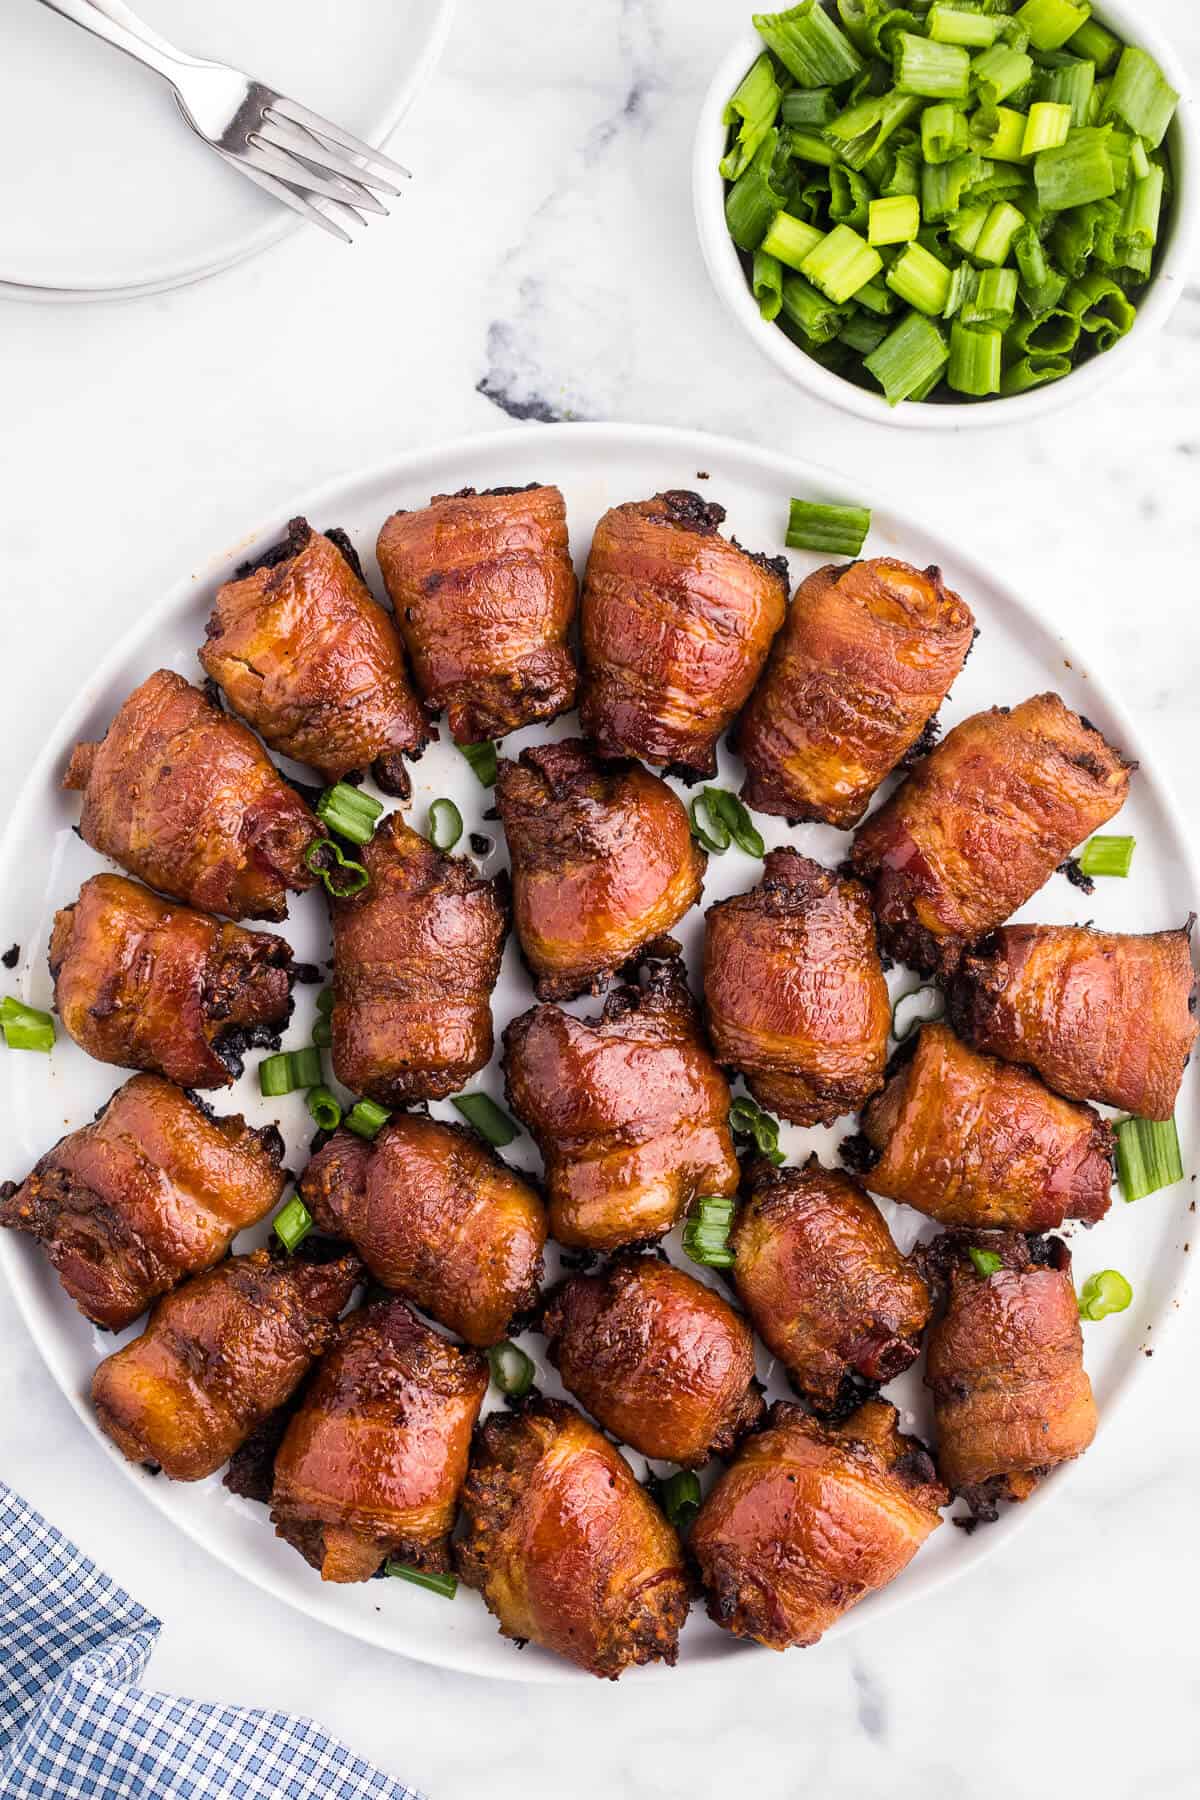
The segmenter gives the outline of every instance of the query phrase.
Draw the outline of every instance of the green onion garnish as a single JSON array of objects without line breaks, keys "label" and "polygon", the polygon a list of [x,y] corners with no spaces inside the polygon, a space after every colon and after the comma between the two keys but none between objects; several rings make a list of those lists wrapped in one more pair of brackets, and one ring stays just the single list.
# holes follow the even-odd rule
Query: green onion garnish
[{"label": "green onion garnish", "polygon": [[1137,840],[1132,836],[1098,835],[1088,841],[1079,855],[1078,862],[1081,872],[1088,877],[1128,877]]},{"label": "green onion garnish", "polygon": [[682,1533],[689,1527],[699,1510],[702,1496],[698,1477],[692,1470],[679,1470],[669,1477],[656,1479],[654,1486],[655,1496],[668,1521],[676,1531]]},{"label": "green onion garnish", "polygon": [[801,87],[837,86],[858,75],[863,67],[863,60],[849,39],[829,15],[809,0],[803,0],[788,10],[775,14],[755,14],[752,19],[756,29],[783,66]]},{"label": "green onion garnish", "polygon": [[428,837],[435,847],[442,851],[450,851],[461,837],[464,827],[461,813],[452,800],[443,797],[434,800],[429,807],[428,822]]},{"label": "green onion garnish", "polygon": [[1078,1306],[1081,1317],[1090,1321],[1097,1321],[1111,1314],[1126,1310],[1132,1302],[1133,1290],[1127,1279],[1116,1270],[1104,1270],[1087,1277],[1078,1296]]},{"label": "green onion garnish", "polygon": [[972,327],[955,319],[950,331],[950,359],[946,375],[947,384],[958,393],[978,397],[1000,392],[1002,365],[1002,332],[994,327]]},{"label": "green onion garnish", "polygon": [[782,305],[782,265],[779,258],[760,248],[753,253],[753,268],[752,287],[761,315],[766,322],[771,322],[777,317]]},{"label": "green onion garnish", "polygon": [[1035,49],[1044,52],[1058,50],[1087,22],[1091,9],[1090,4],[1076,5],[1070,0],[1027,0],[1016,12],[1016,23],[1023,28]]},{"label": "green onion garnish", "polygon": [[708,802],[705,791],[692,801],[689,812],[692,835],[709,854],[723,854],[731,842],[731,834],[721,818]]},{"label": "green onion garnish", "polygon": [[0,1024],[7,1047],[14,1050],[27,1050],[49,1053],[55,1044],[55,1028],[51,1014],[33,1008],[12,997],[5,997],[0,1003]]},{"label": "green onion garnish", "polygon": [[801,269],[802,275],[834,305],[842,304],[879,273],[883,266],[881,256],[861,236],[845,224],[835,224],[832,230],[819,241],[804,259]]},{"label": "green onion garnish", "polygon": [[868,509],[847,505],[824,505],[791,498],[785,540],[789,548],[804,549],[834,556],[858,557],[871,525],[871,514]]},{"label": "green onion garnish", "polygon": [[358,845],[366,844],[373,836],[376,823],[383,810],[382,804],[352,785],[340,782],[325,789],[315,806],[316,816],[331,830]]},{"label": "green onion garnish", "polygon": [[921,1025],[938,1021],[945,1015],[945,995],[941,988],[932,984],[927,984],[908,991],[897,998],[892,1010],[891,1033],[897,1044],[904,1043]]},{"label": "green onion garnish", "polygon": [[1157,63],[1147,52],[1135,47],[1125,47],[1104,100],[1101,119],[1118,118],[1153,150],[1160,145],[1181,97],[1166,81]]},{"label": "green onion garnish", "polygon": [[761,245],[760,250],[793,270],[799,270],[807,257],[823,240],[824,233],[781,211],[775,215]]},{"label": "green onion garnish", "polygon": [[906,242],[915,238],[921,224],[919,203],[915,194],[898,194],[889,197],[873,199],[869,202],[868,223],[868,242],[872,247]]},{"label": "green onion garnish", "polygon": [[369,877],[366,868],[361,864],[345,856],[340,846],[332,838],[323,838],[312,841],[305,854],[306,866],[321,880],[327,891],[333,898],[348,898],[367,888]]},{"label": "green onion garnish", "polygon": [[1094,19],[1088,19],[1069,40],[1066,47],[1077,57],[1093,64],[1099,74],[1104,75],[1110,71],[1121,52],[1122,47],[1119,39]]},{"label": "green onion garnish", "polygon": [[936,378],[949,360],[949,345],[933,322],[916,311],[911,311],[872,354],[864,358],[864,365],[882,387],[889,406],[908,398]]},{"label": "green onion garnish", "polygon": [[684,1226],[682,1237],[682,1249],[690,1259],[703,1266],[718,1268],[733,1267],[735,1258],[728,1239],[736,1203],[732,1199],[716,1196],[706,1196],[697,1199]]},{"label": "green onion garnish", "polygon": [[782,98],[770,56],[764,52],[756,61],[727,104],[724,115],[724,123],[738,126],[736,138],[720,164],[721,173],[727,180],[736,180],[748,165],[759,145],[772,126]]},{"label": "green onion garnish", "polygon": [[973,48],[987,47],[994,42],[1000,31],[1001,20],[991,15],[939,3],[932,6],[928,18],[929,37],[938,42],[961,45]]},{"label": "green onion garnish", "polygon": [[521,1398],[529,1392],[535,1376],[535,1366],[531,1358],[511,1341],[507,1340],[490,1348],[486,1352],[493,1382],[502,1393],[511,1398]]},{"label": "green onion garnish", "polygon": [[299,1089],[319,1086],[323,1079],[320,1050],[314,1045],[292,1051],[276,1053],[264,1059],[259,1065],[260,1092],[265,1097],[279,1097]]},{"label": "green onion garnish", "polygon": [[732,1102],[729,1114],[729,1126],[735,1136],[750,1138],[760,1153],[778,1166],[786,1160],[778,1147],[779,1124],[776,1119],[761,1109],[753,1099],[746,1095],[738,1095]]},{"label": "green onion garnish", "polygon": [[374,1139],[391,1118],[391,1112],[368,1099],[360,1099],[344,1117],[343,1123],[349,1130],[366,1139]]},{"label": "green onion garnish", "polygon": [[447,1599],[453,1599],[457,1593],[458,1579],[454,1574],[424,1571],[394,1559],[388,1559],[384,1565],[384,1572],[386,1576],[405,1580]]},{"label": "green onion garnish", "polygon": [[313,1228],[313,1220],[302,1200],[295,1195],[280,1211],[273,1221],[274,1232],[289,1252],[293,1251]]},{"label": "green onion garnish", "polygon": [[318,1085],[311,1088],[306,1095],[306,1107],[320,1130],[331,1132],[336,1130],[342,1121],[342,1108],[335,1095],[327,1086]]},{"label": "green onion garnish", "polygon": [[941,317],[949,294],[952,273],[948,267],[917,241],[907,245],[900,257],[890,267],[885,278],[888,287],[906,304],[931,317]]},{"label": "green onion garnish", "polygon": [[895,36],[894,63],[895,85],[898,92],[932,98],[965,102],[969,94],[971,61],[968,51],[960,45],[938,41],[901,30]]},{"label": "green onion garnish", "polygon": [[519,1128],[505,1111],[485,1093],[475,1092],[452,1097],[452,1104],[474,1129],[494,1147],[506,1146],[518,1136]]},{"label": "green onion garnish", "polygon": [[468,763],[481,784],[486,787],[493,786],[496,780],[498,763],[495,743],[490,740],[477,743],[456,744],[456,748]]},{"label": "green onion garnish", "polygon": [[318,994],[316,1002],[316,1009],[319,1015],[327,1016],[332,1013],[335,1000],[333,987],[326,987]]},{"label": "green onion garnish", "polygon": [[970,1246],[968,1252],[970,1258],[979,1277],[984,1279],[998,1272],[1003,1267],[1001,1256],[995,1252],[980,1249],[974,1246]]},{"label": "green onion garnish", "polygon": [[747,809],[737,796],[726,790],[706,786],[703,790],[706,814],[711,819],[718,819],[734,842],[748,855],[761,858],[765,853],[765,842],[751,820]]},{"label": "green onion garnish", "polygon": [[318,1015],[312,1026],[312,1039],[314,1046],[323,1049],[332,1047],[332,1029],[330,1016]]},{"label": "green onion garnish", "polygon": [[1157,1121],[1129,1118],[1116,1125],[1116,1160],[1118,1179],[1125,1202],[1134,1202],[1182,1180],[1184,1172],[1175,1120]]}]

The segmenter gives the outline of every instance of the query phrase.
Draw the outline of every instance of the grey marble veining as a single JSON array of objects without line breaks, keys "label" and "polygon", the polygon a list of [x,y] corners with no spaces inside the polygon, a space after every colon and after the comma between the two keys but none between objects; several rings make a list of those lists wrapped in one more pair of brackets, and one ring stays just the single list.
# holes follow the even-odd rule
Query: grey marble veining
[{"label": "grey marble veining", "polygon": [[[446,59],[396,143],[419,174],[397,217],[346,254],[312,234],[193,289],[134,304],[0,310],[1,648],[7,669],[4,774],[11,785],[99,655],[150,596],[315,483],[398,452],[519,419],[631,419],[703,427],[826,461],[852,481],[857,470],[954,532],[1055,613],[1143,720],[1194,829],[1200,648],[1200,270],[1158,346],[1117,386],[1027,432],[909,438],[840,416],[782,384],[729,323],[710,290],[692,232],[689,157],[696,108],[710,71],[749,9],[725,0],[463,1]],[[166,1621],[151,1677],[164,1688],[310,1712],[438,1800],[558,1800],[559,1795],[686,1800],[727,1787],[777,1800],[1037,1798],[1080,1788],[1102,1800],[1188,1800],[1197,1790],[1198,1439],[1192,1370],[1200,1344],[1196,1305],[1156,1349],[1154,1370],[1048,1506],[1007,1549],[937,1596],[840,1642],[780,1658],[750,1652],[695,1682],[543,1689],[490,1685],[391,1658],[313,1625],[238,1581],[141,1504],[78,1427],[3,1292],[0,1296],[0,1470]],[[1200,10],[1188,0],[1147,1],[1200,76]]]}]

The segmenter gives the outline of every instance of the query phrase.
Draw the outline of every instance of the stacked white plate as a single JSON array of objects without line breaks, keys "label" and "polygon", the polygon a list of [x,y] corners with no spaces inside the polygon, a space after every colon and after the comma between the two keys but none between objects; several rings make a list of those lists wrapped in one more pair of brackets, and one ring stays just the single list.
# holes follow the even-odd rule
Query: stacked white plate
[{"label": "stacked white plate", "polygon": [[[30,300],[88,300],[154,293],[200,279],[272,245],[304,222],[221,162],[185,125],[170,89],[160,78],[34,0],[10,0],[4,9],[0,67],[0,296]],[[133,0],[146,24],[194,55],[214,57],[244,69],[380,147],[385,143],[431,73],[448,35],[455,0],[307,0],[302,8],[283,0]]]}]

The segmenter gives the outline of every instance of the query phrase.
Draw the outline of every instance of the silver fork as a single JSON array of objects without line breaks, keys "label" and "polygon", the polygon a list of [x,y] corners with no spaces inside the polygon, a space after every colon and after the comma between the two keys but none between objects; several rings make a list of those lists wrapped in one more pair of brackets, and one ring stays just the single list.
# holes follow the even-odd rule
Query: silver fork
[{"label": "silver fork", "polygon": [[[223,159],[303,217],[346,242],[353,240],[339,219],[365,225],[364,212],[386,215],[387,210],[371,189],[398,196],[393,178],[409,179],[409,170],[318,114],[226,64],[190,56],[154,32],[120,0],[40,0],[45,5],[123,51],[169,81],[185,120]],[[318,198],[337,209],[332,216],[314,203]]]}]

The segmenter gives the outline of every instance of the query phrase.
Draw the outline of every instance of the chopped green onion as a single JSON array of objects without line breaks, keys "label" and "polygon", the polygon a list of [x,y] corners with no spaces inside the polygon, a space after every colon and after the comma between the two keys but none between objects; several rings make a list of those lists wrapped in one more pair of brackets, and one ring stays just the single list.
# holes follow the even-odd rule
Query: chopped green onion
[{"label": "chopped green onion", "polygon": [[311,1088],[306,1095],[306,1107],[320,1130],[330,1132],[335,1131],[342,1122],[342,1108],[335,1095],[327,1086],[318,1085]]},{"label": "chopped green onion", "polygon": [[1001,21],[993,15],[938,3],[932,6],[928,15],[928,30],[930,38],[937,42],[962,45],[972,48],[985,47],[993,43],[999,34]]},{"label": "chopped green onion", "polygon": [[323,1075],[320,1050],[314,1046],[293,1051],[276,1053],[265,1059],[259,1064],[260,1091],[264,1097],[280,1097],[301,1088],[315,1087],[321,1083]]},{"label": "chopped green onion", "polygon": [[1078,1296],[1078,1308],[1081,1317],[1089,1321],[1097,1321],[1111,1314],[1125,1311],[1133,1300],[1133,1290],[1127,1279],[1116,1270],[1104,1270],[1087,1277]]},{"label": "chopped green onion", "polygon": [[1069,0],[1028,0],[1016,12],[1016,21],[1028,34],[1029,39],[1036,49],[1044,52],[1060,49],[1088,20],[1091,10],[1090,4],[1075,5]]},{"label": "chopped green onion", "polygon": [[886,178],[881,182],[879,191],[882,197],[919,196],[921,189],[922,148],[919,141],[909,142],[898,142],[893,150],[881,153],[889,158],[889,169]]},{"label": "chopped green onion", "polygon": [[893,92],[880,96],[868,97],[852,104],[826,127],[826,135],[837,147],[841,160],[853,168],[862,169],[876,156],[894,132],[921,108],[920,96]]},{"label": "chopped green onion", "polygon": [[737,796],[726,790],[706,786],[703,791],[708,817],[718,818],[728,831],[734,843],[748,855],[761,858],[765,853],[765,842],[753,823],[745,806]]},{"label": "chopped green onion", "polygon": [[1078,318],[1081,329],[1094,336],[1098,351],[1107,351],[1127,333],[1134,322],[1135,310],[1116,282],[1097,272],[1086,276],[1068,290],[1062,303],[1064,309]]},{"label": "chopped green onion", "polygon": [[990,207],[985,203],[978,203],[959,210],[950,222],[949,237],[952,244],[966,255],[972,254],[988,217]]},{"label": "chopped green onion", "polygon": [[[974,273],[976,277],[970,293],[964,296],[959,312],[960,323],[965,326],[1007,326],[1013,317],[1018,291],[1018,277],[1015,269],[990,267]],[[952,344],[951,364],[954,359]]]},{"label": "chopped green onion", "polygon": [[1032,78],[1034,65],[1029,55],[999,41],[973,58],[971,62],[972,82],[976,89],[993,104],[998,104],[1024,87]]},{"label": "chopped green onion", "polygon": [[1116,1160],[1119,1183],[1125,1202],[1134,1202],[1182,1180],[1184,1174],[1175,1120],[1158,1121],[1130,1118],[1116,1125]]},{"label": "chopped green onion", "polygon": [[339,845],[332,838],[322,838],[312,841],[305,854],[305,862],[308,869],[319,878],[332,897],[342,899],[351,897],[369,886],[369,874],[362,864],[346,857]]},{"label": "chopped green onion", "polygon": [[747,166],[768,131],[772,128],[781,97],[770,56],[765,51],[755,62],[726,105],[723,118],[726,126],[737,125],[737,134],[720,165],[720,172],[727,180],[735,180]]},{"label": "chopped green onion", "polygon": [[786,1160],[778,1149],[779,1124],[771,1115],[763,1111],[751,1097],[739,1094],[732,1102],[729,1114],[729,1126],[734,1135],[751,1139],[760,1153],[777,1164]]},{"label": "chopped green onion", "polygon": [[786,148],[795,160],[829,170],[837,163],[837,152],[825,141],[824,137],[814,131],[792,128],[787,133]]},{"label": "chopped green onion", "polygon": [[1034,162],[1034,176],[1039,202],[1047,211],[1062,211],[1112,196],[1116,186],[1114,170],[1107,143],[1108,128],[1089,127],[1072,131],[1063,145],[1039,153]]},{"label": "chopped green onion", "polygon": [[851,167],[836,166],[830,169],[830,196],[828,210],[832,221],[862,230],[868,225],[869,209],[873,191],[865,178]]},{"label": "chopped green onion", "polygon": [[899,92],[937,99],[966,100],[969,93],[972,59],[961,45],[936,41],[903,31],[896,34],[893,50],[896,88]]},{"label": "chopped green onion", "polygon": [[1017,233],[1024,229],[1026,222],[1022,213],[1007,201],[999,201],[991,208],[976,242],[973,254],[977,262],[998,266],[1006,261]]},{"label": "chopped green onion", "polygon": [[313,1228],[313,1218],[299,1196],[293,1196],[273,1220],[273,1230],[288,1251],[292,1253]]},{"label": "chopped green onion", "polygon": [[318,1016],[313,1025],[312,1032],[312,1043],[321,1050],[332,1047],[332,1028],[330,1016]]},{"label": "chopped green onion", "polygon": [[323,1077],[321,1051],[315,1046],[307,1046],[290,1052],[292,1073],[294,1078],[292,1087],[309,1087],[319,1085]]},{"label": "chopped green onion", "polygon": [[982,1280],[1000,1271],[1003,1265],[1001,1256],[995,1252],[980,1249],[974,1246],[969,1246],[968,1253],[978,1275]]},{"label": "chopped green onion", "polygon": [[782,312],[784,319],[794,326],[814,345],[823,345],[835,338],[850,315],[850,308],[834,306],[799,274],[784,277],[782,300]]},{"label": "chopped green onion", "polygon": [[319,994],[316,1001],[316,1009],[319,1015],[327,1016],[332,1013],[335,1000],[333,987],[326,987]]},{"label": "chopped green onion", "polygon": [[523,1398],[534,1384],[535,1366],[531,1358],[513,1342],[506,1340],[489,1348],[486,1353],[490,1367],[492,1381],[502,1393],[511,1398]]},{"label": "chopped green onion", "polygon": [[461,838],[464,827],[462,816],[454,801],[440,796],[430,804],[428,816],[428,840],[440,851],[449,852]]},{"label": "chopped green onion", "polygon": [[1077,128],[1090,124],[1090,108],[1095,79],[1094,65],[1089,61],[1068,60],[1059,67],[1039,70],[1037,88],[1039,100],[1068,106],[1071,113],[1070,123]]},{"label": "chopped green onion", "polygon": [[1121,40],[1094,19],[1088,19],[1067,42],[1067,48],[1080,58],[1094,65],[1098,74],[1104,75],[1111,69],[1122,49]]},{"label": "chopped green onion", "polygon": [[902,1044],[924,1024],[936,1022],[945,1016],[945,995],[937,985],[925,984],[898,997],[892,1009],[891,1034],[897,1043]]},{"label": "chopped green onion", "polygon": [[864,366],[878,381],[889,404],[894,406],[911,395],[928,380],[940,373],[949,357],[948,344],[936,326],[919,312],[911,311],[894,329],[874,353],[864,359]]},{"label": "chopped green onion", "polygon": [[1038,317],[1054,308],[1062,297],[1067,285],[1066,278],[1053,269],[1047,259],[1042,243],[1033,227],[1027,226],[1013,239],[1013,251],[1019,271],[1019,288],[1021,297],[1033,317]]},{"label": "chopped green onion", "polygon": [[704,1196],[696,1201],[684,1226],[681,1244],[685,1253],[692,1261],[707,1267],[728,1268],[734,1265],[735,1257],[727,1241],[734,1211],[734,1200],[717,1196]]},{"label": "chopped green onion", "polygon": [[811,88],[793,88],[783,95],[779,114],[783,124],[790,128],[824,127],[836,116],[839,106],[831,88],[827,87]]},{"label": "chopped green onion", "polygon": [[810,550],[834,556],[858,557],[871,525],[871,514],[868,509],[847,505],[823,505],[792,498],[784,543],[790,548]]},{"label": "chopped green onion", "polygon": [[452,1097],[452,1105],[487,1142],[495,1147],[501,1147],[511,1142],[518,1136],[519,1128],[502,1108],[485,1093],[475,1092]]},{"label": "chopped green onion", "polygon": [[779,259],[760,248],[753,252],[752,288],[762,319],[772,323],[778,315],[782,305],[782,266]]},{"label": "chopped green onion", "polygon": [[[968,149],[968,134],[966,117],[962,110],[946,101],[926,107],[920,116],[921,150],[926,162],[936,164],[947,162]],[[915,230],[908,235],[915,236]]]},{"label": "chopped green onion", "polygon": [[1003,333],[995,327],[973,327],[954,319],[950,334],[950,355],[946,375],[948,385],[957,392],[974,397],[980,397],[1000,393]]},{"label": "chopped green onion", "polygon": [[1136,841],[1133,836],[1097,835],[1088,841],[1079,855],[1078,862],[1081,872],[1089,877],[1127,877],[1132,863]]},{"label": "chopped green onion", "polygon": [[840,331],[838,341],[865,356],[875,349],[887,334],[886,324],[864,312],[856,310]]},{"label": "chopped green onion", "polygon": [[874,246],[908,242],[915,238],[920,227],[920,209],[916,195],[899,195],[874,199],[869,203],[868,242]]},{"label": "chopped green onion", "polygon": [[1180,99],[1179,95],[1167,82],[1157,62],[1145,51],[1135,47],[1125,47],[1104,101],[1101,118],[1118,117],[1153,150],[1160,145]]},{"label": "chopped green onion", "polygon": [[885,276],[887,286],[909,305],[932,317],[940,316],[946,303],[950,286],[950,270],[918,243],[910,243]]},{"label": "chopped green onion", "polygon": [[391,1118],[390,1112],[369,1099],[360,1099],[345,1116],[343,1122],[345,1127],[366,1140],[374,1139]]},{"label": "chopped green onion", "polygon": [[863,59],[832,18],[813,0],[801,0],[799,4],[778,14],[753,14],[753,25],[770,49],[802,88],[835,87],[859,74],[863,67]]},{"label": "chopped green onion", "polygon": [[679,1532],[684,1532],[698,1513],[702,1498],[699,1479],[692,1470],[679,1470],[670,1477],[655,1481],[655,1494],[659,1504],[669,1523]]},{"label": "chopped green onion", "polygon": [[855,307],[866,310],[880,317],[886,317],[896,310],[896,299],[881,281],[874,281],[865,285],[855,296]]},{"label": "chopped green onion", "polygon": [[974,114],[972,121],[972,136],[976,148],[987,158],[1010,163],[1020,163],[1025,157],[1024,144],[1027,120],[1023,114],[1003,105],[991,110],[985,120]]},{"label": "chopped green onion", "polygon": [[7,1048],[15,1050],[26,1050],[49,1053],[55,1044],[55,1029],[52,1017],[49,1013],[35,1009],[12,997],[5,997],[0,1003],[0,1024]]},{"label": "chopped green onion", "polygon": [[1143,180],[1151,174],[1151,168],[1159,166],[1151,164],[1143,141],[1138,137],[1133,137],[1131,141],[1130,156],[1130,167],[1132,171],[1133,178],[1138,181]]},{"label": "chopped green onion", "polygon": [[838,224],[809,252],[801,267],[802,275],[836,306],[847,300],[860,288],[879,274],[883,266],[881,256],[847,225]]},{"label": "chopped green onion", "polygon": [[795,270],[799,270],[805,259],[823,240],[825,233],[781,210],[773,219],[762,241],[761,252],[767,254]]},{"label": "chopped green onion", "polygon": [[1165,173],[1161,166],[1151,165],[1149,173],[1131,184],[1123,208],[1118,237],[1118,242],[1128,260],[1131,251],[1139,246],[1149,253],[1157,244],[1161,209],[1164,191]]},{"label": "chopped green onion", "polygon": [[930,223],[946,222],[959,210],[965,191],[981,179],[989,166],[976,152],[968,152],[946,164],[925,164],[922,169],[921,208],[923,219]]},{"label": "chopped green onion", "polygon": [[458,1580],[454,1574],[425,1571],[390,1557],[384,1564],[384,1572],[386,1576],[405,1580],[447,1599],[453,1600],[457,1592]]},{"label": "chopped green onion", "polygon": [[1071,363],[1066,355],[1043,354],[1026,355],[1005,369],[1001,382],[1001,395],[1009,396],[1029,391],[1036,387],[1064,377],[1071,372]]},{"label": "chopped green onion", "polygon": [[325,789],[315,805],[315,814],[327,828],[359,845],[367,844],[373,836],[377,820],[384,810],[382,804],[352,785],[344,782],[340,782]]},{"label": "chopped green onion", "polygon": [[497,775],[498,762],[496,746],[493,741],[486,740],[478,743],[458,743],[455,747],[467,762],[481,784],[486,787],[494,785]]},{"label": "chopped green onion", "polygon": [[693,800],[690,809],[691,834],[709,854],[723,854],[731,842],[731,835],[727,827],[706,798],[706,794],[702,793]]},{"label": "chopped green onion", "polygon": [[1072,125],[1073,115],[1071,106],[1047,101],[1032,104],[1026,119],[1022,144],[1022,154],[1027,156],[1058,147],[1066,142]]}]

